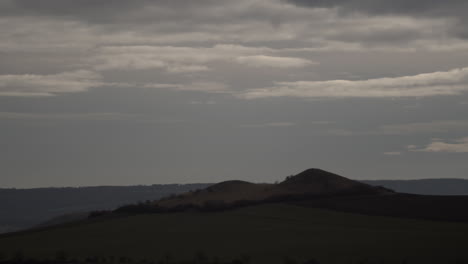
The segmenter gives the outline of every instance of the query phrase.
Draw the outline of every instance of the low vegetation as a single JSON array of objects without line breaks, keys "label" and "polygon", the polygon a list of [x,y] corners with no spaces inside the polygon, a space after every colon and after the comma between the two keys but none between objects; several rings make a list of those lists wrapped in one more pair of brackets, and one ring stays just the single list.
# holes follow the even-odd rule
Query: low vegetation
[{"label": "low vegetation", "polygon": [[468,224],[462,223],[438,222],[351,214],[286,204],[265,204],[212,213],[196,212],[185,212],[166,214],[141,214],[123,217],[90,219],[86,221],[47,229],[0,236],[0,251],[9,257],[20,251],[24,259],[36,259],[40,260],[56,258],[57,251],[66,252],[66,256],[71,259],[84,260],[90,257],[109,258],[114,255],[139,261],[143,259],[158,261],[169,255],[174,263],[189,260],[199,252],[204,252],[209,256],[217,256],[220,263],[226,263],[244,255],[248,255],[252,264],[256,263],[281,264],[287,256],[300,264],[313,259],[325,264],[352,263],[390,263],[451,263],[468,259],[466,248],[468,244]]}]

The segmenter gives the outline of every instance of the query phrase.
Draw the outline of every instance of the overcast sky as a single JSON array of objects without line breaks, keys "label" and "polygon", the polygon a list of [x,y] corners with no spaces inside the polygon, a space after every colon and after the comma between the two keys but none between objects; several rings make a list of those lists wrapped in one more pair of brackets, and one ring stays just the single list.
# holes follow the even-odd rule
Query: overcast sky
[{"label": "overcast sky", "polygon": [[429,1],[424,0],[196,0],[132,0],[101,1],[89,0],[1,0],[0,8],[0,187],[18,187],[151,184],[166,183],[214,182],[230,179],[240,179],[258,182],[272,182],[312,167],[320,168],[357,179],[468,178],[468,0]]}]

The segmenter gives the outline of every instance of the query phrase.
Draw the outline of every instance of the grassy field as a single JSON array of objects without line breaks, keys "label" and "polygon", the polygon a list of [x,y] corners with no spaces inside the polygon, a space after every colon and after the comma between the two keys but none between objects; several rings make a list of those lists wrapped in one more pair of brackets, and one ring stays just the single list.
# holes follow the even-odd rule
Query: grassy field
[{"label": "grassy field", "polygon": [[313,258],[323,263],[362,263],[397,263],[448,263],[454,263],[458,260],[468,260],[468,223],[436,222],[350,214],[283,204],[267,204],[229,211],[212,213],[187,212],[183,213],[142,215],[93,221],[40,231],[4,236],[0,236],[0,254],[6,257],[21,251],[24,256],[40,258],[54,257],[57,251],[64,251],[69,257],[110,256],[117,258],[124,256],[136,259],[189,259],[201,252],[211,257],[217,256],[221,259],[230,259],[242,256],[249,256],[251,263],[283,263],[286,256],[302,261]]}]

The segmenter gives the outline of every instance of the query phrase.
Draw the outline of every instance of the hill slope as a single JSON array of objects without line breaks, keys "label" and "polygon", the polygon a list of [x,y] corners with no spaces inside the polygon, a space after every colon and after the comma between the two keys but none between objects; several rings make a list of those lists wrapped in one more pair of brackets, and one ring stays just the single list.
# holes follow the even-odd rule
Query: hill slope
[{"label": "hill slope", "polygon": [[174,184],[166,185],[138,186],[111,186],[91,187],[69,188],[47,188],[25,189],[0,189],[0,233],[34,226],[49,220],[54,217],[71,214],[84,213],[94,210],[110,210],[123,205],[140,201],[149,200],[154,200],[172,194],[176,194],[207,187],[210,184],[188,184],[184,185]]},{"label": "hill slope", "polygon": [[[241,256],[247,261],[236,263],[283,263],[284,257],[291,257],[303,262],[309,259],[316,259],[323,263],[410,263],[451,263],[457,261],[468,261],[468,212],[466,208],[468,196],[431,196],[402,194],[358,182],[318,169],[309,169],[278,184],[258,184],[241,181],[227,181],[199,190],[135,206],[150,211],[114,211],[83,220],[29,231],[0,235],[0,256],[14,256],[15,252],[22,252],[25,256],[35,258],[50,258],[61,252],[69,256],[83,259],[92,256],[100,256],[112,261],[127,256],[141,263],[141,259],[163,260],[166,264],[198,256],[196,263],[201,263],[202,252],[211,257],[218,257],[222,260],[229,260]],[[214,212],[207,212],[187,209],[203,209],[204,204],[216,201],[227,204],[249,200],[240,207],[226,206]],[[154,210],[160,208],[176,207],[187,204],[195,205],[181,210]],[[443,221],[435,222],[407,218],[423,218]],[[462,222],[441,222],[446,220]]]},{"label": "hill slope", "polygon": [[389,194],[391,191],[369,185],[318,169],[308,169],[294,176],[290,176],[284,181],[278,184],[258,184],[242,181],[229,181],[218,183],[196,192],[191,192],[183,194],[167,199],[162,199],[154,203],[158,206],[163,207],[174,207],[188,205],[195,205],[199,206],[211,202],[220,202],[228,204],[240,201],[253,201],[258,202],[275,199],[281,199],[281,197],[315,196],[334,195],[368,195]]},{"label": "hill slope", "polygon": [[468,179],[421,179],[419,180],[366,180],[361,182],[372,185],[377,186],[383,186],[394,190],[398,192],[414,194],[431,195],[468,195]]},{"label": "hill slope", "polygon": [[112,256],[116,259],[124,256],[136,259],[163,259],[169,256],[171,260],[193,258],[199,251],[211,257],[219,256],[222,260],[248,255],[253,263],[282,264],[284,257],[288,256],[301,261],[313,258],[323,264],[332,263],[403,263],[403,259],[411,263],[454,263],[455,260],[468,259],[468,224],[435,222],[359,215],[281,204],[267,204],[214,213],[185,212],[181,213],[141,215],[119,218],[92,220],[44,230],[0,237],[0,252],[7,255],[22,250],[25,256],[40,257],[54,257],[57,251],[64,251],[69,257]]},{"label": "hill slope", "polygon": [[[83,213],[95,210],[109,210],[127,204],[139,201],[154,200],[172,194],[178,194],[193,190],[206,188],[212,184],[198,184],[180,185],[174,184],[170,185],[103,187],[58,188],[20,189],[0,189],[0,201],[9,201],[0,203],[0,233],[30,227],[48,221],[52,218],[59,216],[59,219],[70,219],[69,214]],[[468,195],[468,180],[458,179],[425,179],[421,180],[392,180],[360,181],[367,184],[377,186],[383,186],[399,192],[416,194],[437,195]],[[243,200],[259,198],[245,193]],[[213,196],[204,200],[220,200],[220,197]],[[60,217],[65,214],[68,217]],[[204,202],[198,200],[199,204]],[[56,219],[51,222],[56,222]]]}]

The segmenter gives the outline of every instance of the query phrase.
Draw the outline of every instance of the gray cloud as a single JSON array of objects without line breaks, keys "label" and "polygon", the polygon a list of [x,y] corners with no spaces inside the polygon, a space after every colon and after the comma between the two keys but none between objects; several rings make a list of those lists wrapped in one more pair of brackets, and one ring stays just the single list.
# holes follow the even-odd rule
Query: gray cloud
[{"label": "gray cloud", "polygon": [[0,119],[21,120],[68,120],[72,121],[85,120],[94,120],[98,121],[111,120],[125,120],[135,118],[134,115],[119,113],[31,113],[9,112],[0,112]]},{"label": "gray cloud", "polygon": [[408,146],[408,150],[415,152],[435,152],[458,153],[468,153],[468,137],[458,139],[451,142],[445,142],[440,139],[435,139],[430,143],[426,146],[422,147],[418,147],[414,145],[410,145]]},{"label": "gray cloud", "polygon": [[328,130],[328,133],[335,135],[342,136],[358,136],[381,135],[391,136],[402,135],[413,135],[442,134],[462,132],[468,132],[468,120],[435,120],[428,122],[418,122],[408,123],[394,124],[382,125],[377,128],[368,130],[356,130],[338,129],[334,129]]},{"label": "gray cloud", "polygon": [[229,93],[228,87],[226,84],[217,82],[192,82],[194,83],[178,84],[168,84],[152,83],[146,84],[142,87],[147,88],[164,88],[183,91],[208,92],[206,93]]},{"label": "gray cloud", "polygon": [[[247,175],[258,175],[252,180],[269,181],[274,174],[286,175],[300,168],[315,166],[357,177],[390,177],[407,174],[439,177],[438,170],[455,172],[451,176],[466,176],[466,161],[450,155],[407,155],[402,160],[395,155],[402,146],[417,143],[422,150],[429,137],[458,138],[468,133],[464,101],[468,101],[467,76],[468,48],[466,18],[466,4],[460,1],[413,1],[353,0],[347,1],[221,0],[178,1],[160,0],[110,1],[82,0],[2,0],[0,4],[0,117],[0,144],[9,151],[1,153],[3,184],[30,186],[67,182],[78,184],[121,184],[208,181],[212,182]],[[434,140],[445,144],[461,144],[457,141]],[[336,135],[365,135],[348,138]],[[268,100],[242,100],[262,97]]]},{"label": "gray cloud", "polygon": [[255,55],[251,56],[242,56],[235,58],[235,62],[249,66],[258,67],[268,67],[287,68],[291,68],[304,67],[309,65],[318,64],[309,60],[299,58],[287,57],[277,57],[261,55]]},{"label": "gray cloud", "polygon": [[16,75],[0,75],[0,96],[50,96],[59,93],[65,93],[82,92],[87,90],[90,88],[102,85],[101,78],[99,74],[90,71],[82,70],[70,72],[65,72],[57,74],[47,75],[28,74]]},{"label": "gray cloud", "polygon": [[284,0],[286,1],[301,6],[315,8],[338,8],[341,12],[350,14],[358,12],[373,15],[402,15],[422,17],[446,17],[455,19],[456,21],[450,33],[462,38],[466,38],[467,34],[466,26],[468,25],[468,20],[465,13],[468,11],[468,2],[463,0],[450,0],[446,1],[426,0],[409,1],[401,0],[392,1],[380,0],[297,0]]},{"label": "gray cloud", "polygon": [[[65,17],[72,17],[86,19],[92,21],[101,21],[103,22],[120,18],[123,18],[122,13],[126,12],[131,13],[135,10],[142,8],[152,1],[145,0],[125,1],[121,0],[113,1],[112,4],[102,1],[78,0],[66,0],[62,1],[58,0],[47,0],[39,2],[35,1],[19,0],[7,0],[2,2],[2,15],[43,15]],[[158,1],[160,5],[163,1]]]},{"label": "gray cloud", "polygon": [[338,98],[355,97],[359,98],[412,97],[421,97],[443,95],[456,95],[468,90],[468,68],[463,68],[444,72],[440,72],[428,73],[410,76],[351,81],[347,80],[313,81],[277,82],[274,87],[266,88],[253,89],[239,95],[243,98],[250,99],[273,97],[325,98]]},{"label": "gray cloud", "polygon": [[420,134],[425,133],[442,133],[458,131],[468,131],[468,120],[445,120],[441,121],[423,122],[403,124],[385,125],[380,127],[378,133],[390,135]]},{"label": "gray cloud", "polygon": [[295,123],[291,122],[270,122],[268,123],[254,124],[250,124],[242,125],[242,127],[260,128],[277,127],[279,128],[284,127],[291,127],[296,125]]},{"label": "gray cloud", "polygon": [[[158,68],[167,70],[169,72],[175,72],[206,71],[210,68],[204,64],[219,61],[225,61],[230,62],[239,58],[241,64],[243,61],[243,55],[271,52],[270,48],[262,48],[248,47],[237,45],[216,45],[212,47],[186,47],[164,46],[120,46],[106,47],[99,49],[96,56],[91,59],[91,63],[94,64],[97,70],[110,70],[114,69],[135,70]],[[257,61],[263,59],[263,61],[269,59],[270,65],[272,60],[276,60],[277,64],[282,58],[284,64],[301,63],[304,67],[307,60],[293,58],[257,57]]]},{"label": "gray cloud", "polygon": [[[335,9],[312,9],[299,7],[276,0],[263,1],[259,0],[224,1],[196,1],[196,4],[184,1],[118,1],[111,6],[91,1],[63,1],[71,4],[65,4],[60,1],[48,0],[39,5],[28,1],[10,1],[11,9],[4,8],[4,31],[9,40],[21,40],[22,46],[31,43],[30,48],[42,43],[45,47],[51,47],[51,42],[60,47],[65,48],[64,42],[77,46],[98,45],[136,45],[183,43],[280,43],[284,47],[294,46],[324,48],[353,48],[352,43],[393,47],[397,44],[413,42],[417,40],[423,42],[411,43],[417,47],[430,45],[435,40],[448,40],[447,45],[457,41],[446,37],[451,34],[457,22],[445,17],[413,17],[402,14],[369,17],[364,15],[340,16]],[[26,35],[17,34],[26,30],[31,33]],[[12,44],[10,48],[21,48]],[[103,19],[107,23],[97,23]]]},{"label": "gray cloud", "polygon": [[401,152],[396,151],[393,151],[389,152],[384,152],[383,154],[387,156],[398,156],[402,154]]},{"label": "gray cloud", "polygon": [[422,0],[415,0],[411,1],[399,0],[392,1],[380,0],[285,0],[288,2],[307,7],[315,7],[340,8],[344,11],[365,12],[372,14],[392,14],[425,15],[462,15],[462,12],[468,8],[467,2],[463,0],[454,0],[442,1],[428,0],[430,1]]}]

